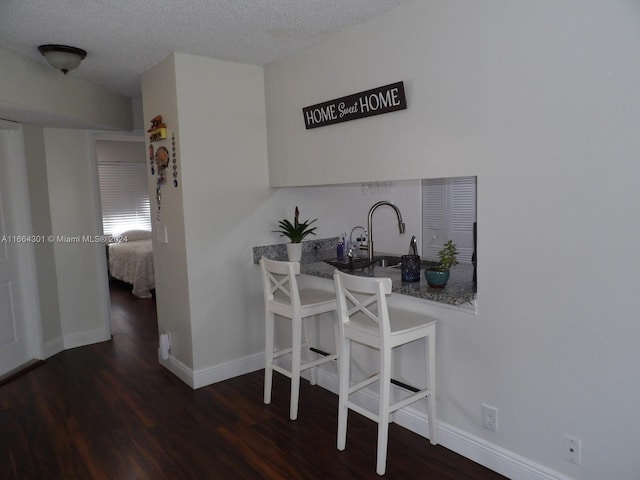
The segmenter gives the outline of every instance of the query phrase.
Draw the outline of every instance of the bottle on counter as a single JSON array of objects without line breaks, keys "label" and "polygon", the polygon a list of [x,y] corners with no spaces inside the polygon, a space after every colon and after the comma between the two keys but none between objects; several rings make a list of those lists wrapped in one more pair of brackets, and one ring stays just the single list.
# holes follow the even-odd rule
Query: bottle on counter
[{"label": "bottle on counter", "polygon": [[343,259],[344,257],[345,252],[344,247],[344,242],[340,240],[337,246],[337,258],[339,259]]}]

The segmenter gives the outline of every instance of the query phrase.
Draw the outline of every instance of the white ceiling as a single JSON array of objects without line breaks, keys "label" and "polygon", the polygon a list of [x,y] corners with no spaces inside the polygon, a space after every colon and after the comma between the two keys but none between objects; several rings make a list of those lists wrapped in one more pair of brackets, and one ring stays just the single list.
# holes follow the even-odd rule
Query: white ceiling
[{"label": "white ceiling", "polygon": [[173,52],[178,52],[260,65],[264,65],[315,44],[342,29],[365,21],[408,0],[41,0],[0,0],[0,47],[42,63],[47,63],[37,50],[38,45],[52,43],[69,45],[85,49],[89,53],[79,68],[68,74],[100,85],[133,98],[141,97],[140,74]]}]

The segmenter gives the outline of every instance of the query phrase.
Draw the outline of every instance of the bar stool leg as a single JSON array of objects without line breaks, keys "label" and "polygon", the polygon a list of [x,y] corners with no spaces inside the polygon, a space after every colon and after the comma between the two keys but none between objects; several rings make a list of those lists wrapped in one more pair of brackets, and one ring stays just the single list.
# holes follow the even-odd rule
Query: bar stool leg
[{"label": "bar stool leg", "polygon": [[343,451],[346,446],[346,437],[348,417],[348,408],[346,405],[348,398],[350,371],[350,357],[351,343],[350,339],[344,339],[340,351],[339,362],[339,396],[338,419],[338,434],[337,449]]},{"label": "bar stool leg", "polygon": [[292,319],[292,349],[291,384],[290,417],[291,420],[296,420],[298,412],[298,403],[300,386],[301,360],[302,327],[302,320],[299,316]]},{"label": "bar stool leg", "polygon": [[[307,352],[308,358],[313,358],[314,354],[311,350],[311,347],[316,346],[316,316],[312,317],[308,317],[303,321],[304,339],[307,345]],[[311,385],[316,385],[316,367],[309,368],[309,377]]]},{"label": "bar stool leg", "polygon": [[435,360],[435,334],[430,334],[426,339],[426,346],[428,349],[428,387],[430,392],[427,398],[427,408],[429,427],[429,439],[431,444],[435,446],[438,442],[437,435],[436,393],[436,383]]},{"label": "bar stool leg", "polygon": [[336,313],[335,315],[333,324],[334,328],[334,335],[335,351],[338,355],[336,362],[337,372],[340,376],[341,368],[341,360],[342,358],[340,348],[341,350],[341,344],[339,322],[340,321]]},{"label": "bar stool leg", "polygon": [[379,414],[378,433],[377,456],[377,464],[376,471],[378,475],[384,475],[386,468],[386,461],[390,411],[391,369],[391,350],[386,348],[380,348],[380,375]]},{"label": "bar stool leg", "polygon": [[272,313],[267,311],[265,315],[265,321],[266,325],[265,330],[265,370],[264,393],[264,403],[268,405],[271,401],[273,370],[272,366],[274,357],[274,345],[275,315]]}]

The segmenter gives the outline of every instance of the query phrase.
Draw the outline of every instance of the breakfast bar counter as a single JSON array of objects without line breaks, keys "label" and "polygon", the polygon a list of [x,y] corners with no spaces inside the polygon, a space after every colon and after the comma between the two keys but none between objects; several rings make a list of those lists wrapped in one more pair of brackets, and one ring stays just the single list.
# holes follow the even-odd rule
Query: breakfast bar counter
[{"label": "breakfast bar counter", "polygon": [[[451,269],[450,279],[444,288],[433,288],[427,285],[424,275],[424,267],[421,272],[420,281],[410,283],[402,281],[400,265],[392,266],[373,266],[351,270],[345,270],[346,273],[360,276],[387,277],[392,280],[392,292],[445,304],[460,306],[474,305],[477,296],[473,283],[473,265],[469,263],[461,263]],[[300,271],[303,274],[332,280],[336,267],[324,261],[336,256],[333,248],[324,248],[324,242],[303,242],[303,252]],[[258,263],[261,256],[279,260],[287,260],[284,243],[265,247],[254,247],[254,263]],[[330,238],[329,245],[335,245],[334,241]]]},{"label": "breakfast bar counter", "polygon": [[[389,277],[392,281],[392,292],[452,305],[460,305],[474,302],[476,298],[472,282],[473,264],[459,264],[451,269],[450,279],[444,288],[433,288],[428,286],[422,270],[419,282],[402,282],[400,265],[388,267],[374,266],[344,272],[353,275],[375,277]],[[331,279],[336,268],[322,260],[305,262],[303,257],[301,264],[301,273],[314,276]]]}]

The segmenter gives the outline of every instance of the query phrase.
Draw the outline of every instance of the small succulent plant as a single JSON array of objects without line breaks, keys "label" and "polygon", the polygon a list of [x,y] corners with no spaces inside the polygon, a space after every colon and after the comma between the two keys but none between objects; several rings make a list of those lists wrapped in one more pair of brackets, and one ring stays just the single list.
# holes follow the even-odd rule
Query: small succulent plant
[{"label": "small succulent plant", "polygon": [[438,253],[440,262],[437,267],[437,270],[442,271],[448,271],[453,266],[458,265],[457,257],[457,253],[456,245],[451,241],[453,240],[448,240],[444,245],[442,249]]}]

